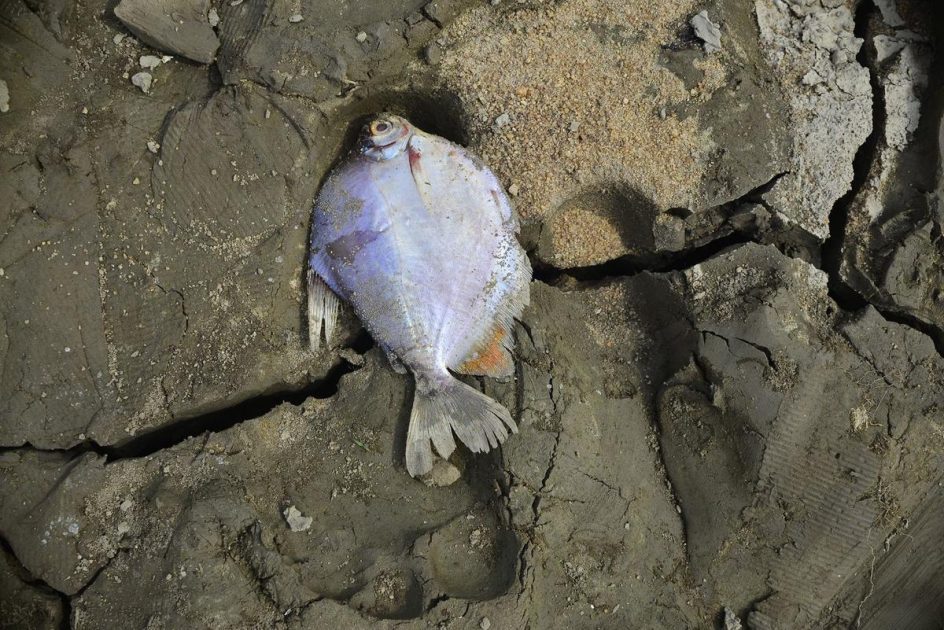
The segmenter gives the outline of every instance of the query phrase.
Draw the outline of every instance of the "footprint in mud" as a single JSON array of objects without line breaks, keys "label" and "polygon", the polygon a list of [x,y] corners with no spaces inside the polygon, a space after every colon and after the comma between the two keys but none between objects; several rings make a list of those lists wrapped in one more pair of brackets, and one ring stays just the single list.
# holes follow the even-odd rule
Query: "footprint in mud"
[{"label": "footprint in mud", "polygon": [[591,188],[575,195],[561,205],[547,221],[538,239],[536,254],[542,262],[560,268],[577,267],[600,264],[625,255],[640,256],[652,254],[655,246],[652,229],[658,210],[650,200],[634,190],[621,186]]},{"label": "footprint in mud", "polygon": [[440,592],[426,595],[453,597],[481,601],[496,597],[506,592],[514,578],[518,543],[514,535],[500,524],[494,514],[483,509],[460,516],[442,528],[417,541],[414,551],[415,556],[425,559],[435,587]]}]

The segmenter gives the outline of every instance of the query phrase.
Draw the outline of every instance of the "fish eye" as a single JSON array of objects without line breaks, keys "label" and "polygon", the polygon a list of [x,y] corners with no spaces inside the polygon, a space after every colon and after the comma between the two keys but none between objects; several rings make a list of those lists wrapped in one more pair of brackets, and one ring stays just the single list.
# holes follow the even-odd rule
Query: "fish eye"
[{"label": "fish eye", "polygon": [[389,130],[391,127],[390,123],[383,121],[377,121],[373,123],[371,131],[374,134],[381,134]]}]

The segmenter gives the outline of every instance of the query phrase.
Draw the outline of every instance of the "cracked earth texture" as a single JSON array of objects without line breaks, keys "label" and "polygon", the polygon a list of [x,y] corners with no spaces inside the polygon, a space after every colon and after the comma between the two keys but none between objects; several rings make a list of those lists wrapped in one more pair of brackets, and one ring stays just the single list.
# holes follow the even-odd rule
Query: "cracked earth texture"
[{"label": "cracked earth texture", "polygon": [[[944,615],[944,136],[940,7],[932,0],[673,0],[661,3],[610,0],[122,1],[118,15],[134,16],[133,35],[116,15],[114,0],[0,0],[0,75],[11,96],[0,130],[0,628],[684,628],[727,627],[770,628],[938,628]],[[312,200],[326,171],[343,155],[365,115],[388,108],[483,155],[512,195],[535,271],[531,303],[516,330],[516,375],[510,380],[470,379],[513,411],[521,431],[488,456],[455,455],[462,479],[446,487],[427,487],[405,474],[402,448],[412,391],[411,380],[396,373],[347,309],[335,344],[313,353],[307,348],[302,273]],[[722,51],[707,55],[688,23],[702,9],[721,27]],[[158,58],[147,93],[130,82],[147,54]]]}]

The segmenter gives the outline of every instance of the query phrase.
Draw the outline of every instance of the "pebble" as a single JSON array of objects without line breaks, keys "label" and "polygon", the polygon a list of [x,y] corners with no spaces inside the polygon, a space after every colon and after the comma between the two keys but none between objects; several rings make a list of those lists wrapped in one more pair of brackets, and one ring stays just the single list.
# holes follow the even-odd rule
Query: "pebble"
[{"label": "pebble", "polygon": [[139,63],[141,67],[147,70],[152,70],[158,67],[162,62],[162,58],[152,55],[144,55],[139,58]]},{"label": "pebble", "polygon": [[570,123],[569,127],[569,131],[573,133],[578,131],[581,124],[577,121],[575,120]]},{"label": "pebble", "polygon": [[482,630],[489,630],[491,627],[491,623],[489,618],[487,617],[483,617],[479,625],[481,629]]},{"label": "pebble", "polygon": [[0,113],[7,113],[10,109],[10,96],[9,89],[7,84],[4,80],[0,80]]},{"label": "pebble", "polygon": [[519,187],[516,183],[512,183],[508,188],[507,190],[509,194],[509,195],[514,196],[513,197],[518,195],[520,191]]},{"label": "pebble", "polygon": [[711,21],[706,11],[702,11],[691,18],[690,24],[694,30],[696,37],[702,40],[706,54],[721,51],[721,43],[720,38],[721,34],[720,27]]},{"label": "pebble", "polygon": [[355,38],[358,42],[362,43],[366,41],[368,36],[367,36],[366,32],[362,31],[358,32]]},{"label": "pebble", "polygon": [[300,14],[293,14],[287,19],[291,23],[298,23],[304,20],[304,17]]},{"label": "pebble", "polygon": [[123,33],[119,33],[114,36],[112,41],[115,45],[119,45],[127,36],[127,34]]},{"label": "pebble", "polygon": [[308,530],[311,526],[313,521],[312,517],[303,516],[299,510],[293,505],[291,505],[283,511],[283,515],[289,527],[292,532],[299,532]]},{"label": "pebble", "polygon": [[442,49],[437,43],[433,42],[426,47],[424,51],[424,57],[426,62],[430,65],[438,65],[442,58]]},{"label": "pebble", "polygon": [[461,478],[461,471],[454,465],[450,462],[443,460],[437,460],[428,474],[423,477],[423,481],[427,486],[436,487],[445,487],[453,484]]},{"label": "pebble", "polygon": [[511,123],[511,116],[507,113],[503,113],[495,118],[494,122],[496,127],[501,128]]},{"label": "pebble", "polygon": [[152,154],[157,154],[159,150],[161,145],[155,141],[149,140],[147,143],[147,148]]},{"label": "pebble", "polygon": [[150,90],[153,79],[152,75],[150,73],[141,71],[135,74],[131,77],[131,83],[139,88],[143,93],[148,94]]},{"label": "pebble", "polygon": [[210,8],[208,15],[208,21],[211,27],[216,27],[220,22],[220,18],[218,13],[215,8]]}]

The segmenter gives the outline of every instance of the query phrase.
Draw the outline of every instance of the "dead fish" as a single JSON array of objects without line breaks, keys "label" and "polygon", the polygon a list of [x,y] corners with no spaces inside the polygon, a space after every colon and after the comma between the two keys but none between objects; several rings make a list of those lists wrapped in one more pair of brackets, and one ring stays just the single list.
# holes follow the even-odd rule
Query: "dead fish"
[{"label": "dead fish", "polygon": [[428,474],[433,464],[431,443],[441,457],[448,458],[455,448],[454,434],[473,452],[486,452],[518,429],[505,407],[454,377],[453,373],[501,377],[513,374],[511,327],[529,301],[530,263],[516,238],[518,224],[506,194],[494,175],[480,160],[458,144],[420,130],[399,116],[382,113],[365,126],[353,154],[330,173],[317,197],[313,211],[308,278],[308,312],[311,347],[319,347],[322,329],[328,342],[334,334],[339,298],[350,305],[398,372],[412,371],[416,385],[406,444],[406,468],[412,476]]}]

